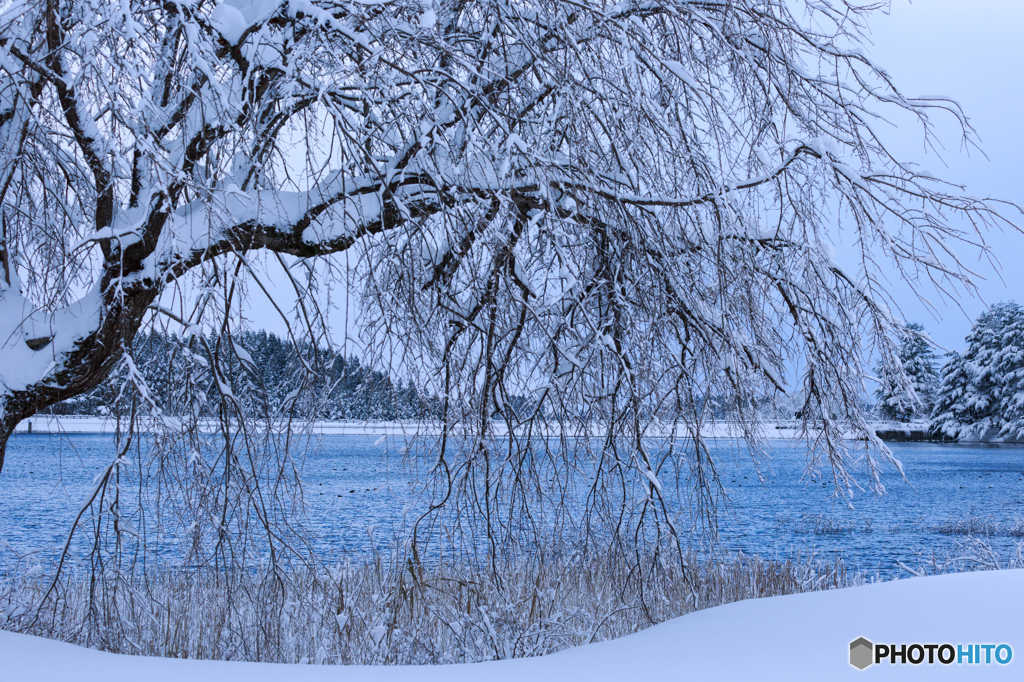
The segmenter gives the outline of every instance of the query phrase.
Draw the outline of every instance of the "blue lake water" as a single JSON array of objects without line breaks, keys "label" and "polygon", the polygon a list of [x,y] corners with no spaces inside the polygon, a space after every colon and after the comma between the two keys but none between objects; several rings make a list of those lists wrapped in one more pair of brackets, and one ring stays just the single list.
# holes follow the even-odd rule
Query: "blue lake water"
[{"label": "blue lake water", "polygon": [[[727,550],[773,556],[812,551],[828,556],[840,554],[850,563],[866,571],[891,574],[899,561],[915,564],[917,554],[946,553],[966,529],[987,536],[988,542],[1005,557],[1024,536],[1024,446],[903,443],[890,446],[907,470],[908,483],[890,468],[884,477],[885,496],[857,491],[851,500],[853,507],[835,498],[832,485],[803,477],[806,460],[801,446],[773,441],[771,459],[762,466],[764,482],[760,482],[752,462],[723,442],[719,465],[729,500],[719,514],[721,547]],[[368,552],[371,542],[384,547],[408,519],[411,499],[409,483],[396,454],[375,436],[323,436],[318,448],[306,457],[302,474],[306,493],[307,525],[315,534],[318,551],[326,555],[360,555]],[[10,438],[5,466],[0,478],[0,542],[0,571],[12,569],[18,557],[30,554],[45,562],[60,544],[97,475],[109,462],[114,448],[110,435],[18,435]]]}]

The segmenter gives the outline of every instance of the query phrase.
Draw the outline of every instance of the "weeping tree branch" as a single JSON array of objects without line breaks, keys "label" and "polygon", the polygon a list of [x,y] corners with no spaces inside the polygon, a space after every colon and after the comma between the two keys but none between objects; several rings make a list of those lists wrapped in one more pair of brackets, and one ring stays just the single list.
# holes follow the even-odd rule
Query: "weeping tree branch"
[{"label": "weeping tree branch", "polygon": [[[261,251],[287,269],[301,261],[313,292],[287,277],[304,312],[335,285],[360,298],[365,361],[391,364],[433,391],[442,414],[435,460],[425,478],[431,521],[484,532],[494,555],[542,527],[548,511],[564,526],[655,547],[686,541],[667,480],[686,480],[703,526],[721,492],[713,451],[702,435],[714,400],[733,406],[755,454],[760,442],[756,403],[799,392],[814,466],[831,466],[838,494],[854,483],[846,431],[866,438],[868,483],[880,490],[878,463],[891,455],[871,431],[862,408],[863,347],[874,345],[889,367],[901,327],[876,263],[889,259],[907,281],[929,281],[944,293],[971,289],[977,273],[957,259],[955,246],[991,260],[984,234],[990,227],[1015,227],[1013,204],[961,195],[962,188],[895,159],[871,127],[887,111],[909,112],[932,144],[932,116],[953,115],[968,145],[976,139],[963,112],[950,100],[905,98],[885,72],[859,50],[870,8],[857,2],[799,3],[807,18],[785,3],[640,2],[612,9],[577,3],[514,5],[486,0],[439,6],[396,0],[360,7],[316,0],[299,11],[292,4],[218,2],[193,7],[143,0],[127,8],[52,0],[0,13],[0,197],[3,231],[0,289],[0,470],[8,439],[21,419],[94,388],[131,355],[132,341],[177,296],[188,366],[211,382],[232,355],[195,339],[196,332],[242,324],[239,302]],[[221,455],[223,494],[258,500],[258,517],[270,519],[255,472],[229,441]],[[223,380],[210,388],[226,438],[248,414]],[[329,332],[320,313],[301,316],[311,340]],[[571,516],[568,489],[586,489],[582,521]],[[303,358],[303,390],[312,391],[321,368]],[[863,250],[840,258],[830,245],[844,235]],[[664,453],[646,444],[650,435],[672,438]],[[793,387],[785,377],[794,364],[805,368]],[[258,289],[273,294],[273,282],[256,276]]]}]

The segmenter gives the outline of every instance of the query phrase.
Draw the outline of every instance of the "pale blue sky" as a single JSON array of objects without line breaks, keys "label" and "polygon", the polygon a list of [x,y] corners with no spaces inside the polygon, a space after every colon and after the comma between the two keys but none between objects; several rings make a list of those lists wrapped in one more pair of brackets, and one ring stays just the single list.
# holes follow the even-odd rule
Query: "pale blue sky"
[{"label": "pale blue sky", "polygon": [[[1019,0],[919,0],[912,4],[906,0],[893,0],[890,16],[878,15],[871,21],[872,57],[887,70],[907,96],[942,94],[958,100],[978,133],[987,159],[976,151],[968,155],[960,151],[953,118],[949,115],[940,128],[947,146],[942,156],[947,168],[932,155],[925,155],[919,130],[908,129],[892,136],[894,147],[900,157],[917,161],[940,177],[967,184],[968,193],[1010,200],[1024,207],[1024,126],[1021,119],[1024,106],[1024,3]],[[977,299],[960,299],[967,316],[951,303],[944,304],[925,289],[924,293],[942,313],[939,321],[905,289],[894,286],[893,295],[899,301],[905,318],[923,323],[936,342],[956,351],[962,348],[972,320],[989,304],[1012,298],[1024,303],[1024,236],[1018,233],[991,234],[987,240],[1002,263],[1002,279],[988,267],[981,268],[987,280],[978,283],[984,302]],[[1024,227],[1019,213],[1012,217]]]}]

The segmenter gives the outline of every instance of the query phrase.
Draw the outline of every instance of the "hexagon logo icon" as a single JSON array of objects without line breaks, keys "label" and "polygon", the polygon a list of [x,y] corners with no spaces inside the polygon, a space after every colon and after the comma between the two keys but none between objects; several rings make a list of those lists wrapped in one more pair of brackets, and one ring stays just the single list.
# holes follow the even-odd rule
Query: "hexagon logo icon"
[{"label": "hexagon logo icon", "polygon": [[864,637],[860,637],[850,643],[850,664],[862,671],[873,664],[874,644]]}]

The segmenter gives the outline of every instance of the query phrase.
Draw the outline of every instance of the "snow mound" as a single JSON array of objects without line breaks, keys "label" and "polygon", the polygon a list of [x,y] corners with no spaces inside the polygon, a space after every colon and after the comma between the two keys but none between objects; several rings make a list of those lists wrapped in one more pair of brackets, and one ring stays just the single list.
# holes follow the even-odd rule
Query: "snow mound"
[{"label": "snow mound", "polygon": [[[168,682],[186,679],[190,682],[281,682],[354,680],[373,682],[502,682],[621,681],[643,677],[658,680],[828,681],[835,680],[953,679],[1020,680],[1024,646],[1024,569],[947,575],[873,584],[861,587],[740,602],[689,614],[618,640],[575,648],[544,657],[448,666],[357,666],[347,667],[245,663],[151,658],[109,654],[40,638],[0,631],[0,655],[4,679],[32,682],[38,680],[106,681],[116,679]],[[1007,643],[1013,647],[1014,658],[1007,665],[900,665],[878,664],[860,672],[848,663],[849,643],[862,636],[876,643]]]}]

